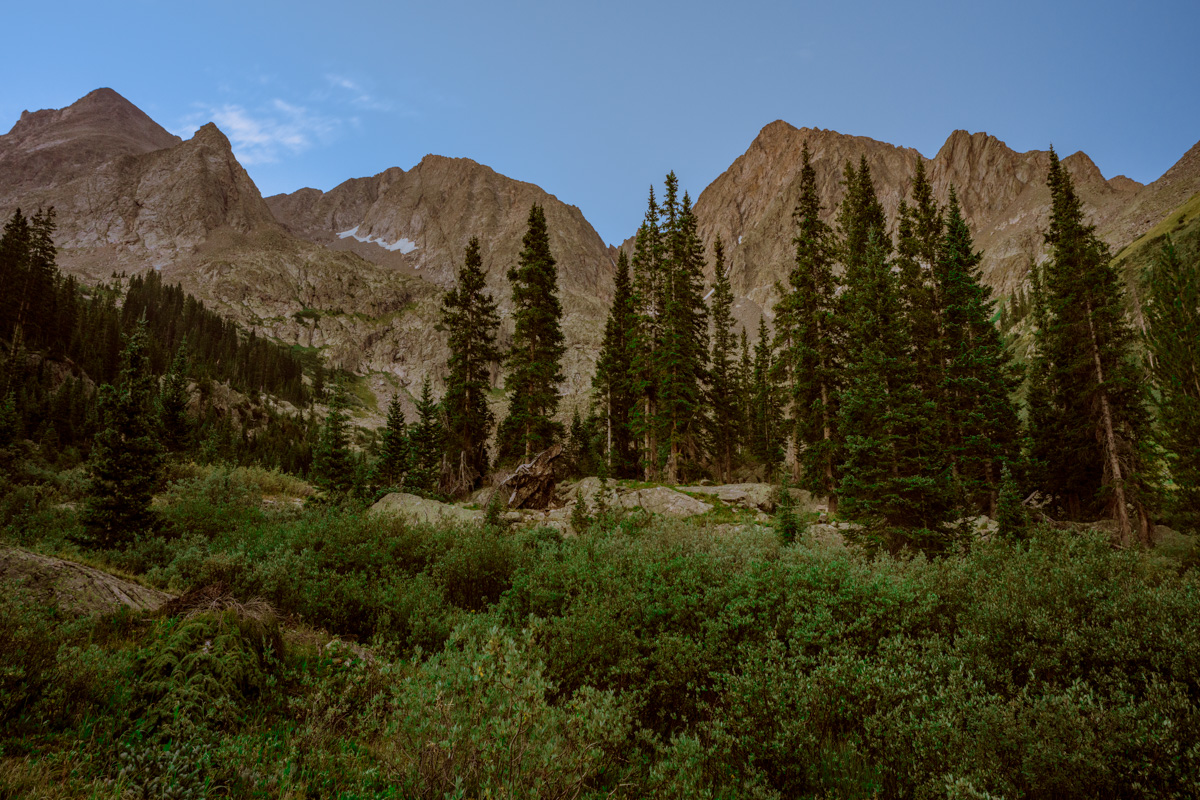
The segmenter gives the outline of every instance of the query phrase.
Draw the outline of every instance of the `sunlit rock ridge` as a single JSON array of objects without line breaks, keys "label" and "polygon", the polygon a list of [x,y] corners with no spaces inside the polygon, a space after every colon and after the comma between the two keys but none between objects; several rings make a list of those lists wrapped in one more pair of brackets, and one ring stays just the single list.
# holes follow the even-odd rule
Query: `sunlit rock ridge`
[{"label": "sunlit rock ridge", "polygon": [[[115,271],[160,270],[224,314],[281,342],[320,349],[334,364],[370,374],[381,404],[395,391],[409,400],[427,374],[440,386],[447,351],[435,329],[441,293],[453,282],[469,237],[480,237],[488,284],[502,307],[502,345],[511,332],[507,269],[516,262],[531,204],[544,206],[558,267],[567,343],[565,409],[585,402],[613,287],[613,253],[578,210],[532,184],[507,177],[469,159],[428,155],[408,171],[394,166],[373,176],[350,179],[327,192],[309,188],[264,199],[235,156],[226,136],[212,122],[181,141],[112,89],[98,89],[64,109],[26,112],[0,140],[0,213],[56,206],[61,266],[88,281],[106,280]],[[702,236],[709,248],[718,233],[726,243],[739,317],[748,327],[774,302],[774,284],[785,277],[792,259],[792,213],[798,194],[801,147],[808,142],[828,218],[840,200],[842,167],[865,156],[886,212],[894,216],[918,160],[924,160],[940,200],[955,185],[984,261],[984,279],[1002,294],[1022,285],[1029,259],[1040,257],[1050,200],[1045,184],[1048,151],[1017,153],[989,134],[955,131],[934,157],[867,138],[776,122],[766,125],[741,157],[699,195],[695,206]],[[1115,249],[1147,230],[1200,189],[1199,144],[1158,180],[1146,186],[1120,176],[1107,179],[1083,152],[1063,158],[1100,233]]]}]

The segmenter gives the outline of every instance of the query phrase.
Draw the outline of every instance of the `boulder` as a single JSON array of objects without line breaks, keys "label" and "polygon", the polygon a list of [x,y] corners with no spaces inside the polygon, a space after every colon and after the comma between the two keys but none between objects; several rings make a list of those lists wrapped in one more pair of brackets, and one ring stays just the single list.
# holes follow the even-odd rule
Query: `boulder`
[{"label": "boulder", "polygon": [[[573,507],[578,496],[582,496],[586,502],[590,511],[595,511],[601,492],[601,480],[596,477],[586,477],[578,482],[561,487],[556,493],[556,501],[567,507]],[[605,498],[609,507],[614,507],[620,504],[616,483],[609,481]]]},{"label": "boulder", "polygon": [[630,492],[619,497],[621,505],[628,509],[641,508],[649,512],[679,518],[685,518],[705,513],[711,508],[707,503],[667,487],[654,487]]},{"label": "boulder", "polygon": [[32,598],[41,603],[57,606],[61,610],[82,615],[111,612],[123,606],[140,611],[155,611],[173,596],[86,565],[34,553],[16,548],[0,546],[0,586],[7,597],[19,589],[29,592]]},{"label": "boulder", "polygon": [[728,504],[752,510],[758,510],[770,513],[774,511],[776,490],[771,484],[761,483],[741,483],[715,486],[678,486],[679,491],[715,497]]},{"label": "boulder", "polygon": [[425,523],[447,522],[452,523],[473,523],[482,521],[484,514],[483,510],[467,509],[456,505],[448,504],[406,493],[389,493],[371,506],[370,512],[400,516],[412,522]]}]

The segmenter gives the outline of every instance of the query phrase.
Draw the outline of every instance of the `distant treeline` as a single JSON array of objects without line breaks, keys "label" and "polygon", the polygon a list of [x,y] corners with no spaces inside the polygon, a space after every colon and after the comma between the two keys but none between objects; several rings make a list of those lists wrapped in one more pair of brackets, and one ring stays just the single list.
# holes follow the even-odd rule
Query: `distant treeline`
[{"label": "distant treeline", "polygon": [[74,449],[72,459],[86,457],[97,425],[95,386],[116,381],[124,337],[144,317],[148,336],[148,359],[153,376],[164,375],[185,343],[184,375],[198,388],[203,435],[190,438],[188,444],[216,458],[306,471],[310,459],[306,424],[248,401],[234,414],[212,402],[215,384],[224,384],[255,401],[262,392],[304,408],[312,394],[304,381],[304,363],[291,349],[248,334],[154,272],[128,277],[115,275],[108,284],[86,288],[57,268],[54,242],[54,213],[52,208],[27,218],[18,209],[6,224],[0,243],[0,286],[6,287],[6,300],[0,304],[0,392],[11,437],[29,439],[41,445],[52,461],[63,450]]}]

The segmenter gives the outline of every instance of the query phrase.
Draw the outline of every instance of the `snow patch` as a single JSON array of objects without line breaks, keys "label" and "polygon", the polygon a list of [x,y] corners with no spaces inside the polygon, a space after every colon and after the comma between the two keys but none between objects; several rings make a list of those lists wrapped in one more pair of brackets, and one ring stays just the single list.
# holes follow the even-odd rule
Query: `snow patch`
[{"label": "snow patch", "polygon": [[739,235],[737,240],[737,244],[740,245],[742,242],[744,237],[743,235]]},{"label": "snow patch", "polygon": [[360,226],[355,227],[337,234],[339,238],[353,238],[357,241],[365,243],[373,243],[391,252],[399,251],[403,254],[408,254],[419,248],[413,241],[403,237],[392,243],[388,243],[381,237],[361,236],[357,233]]}]

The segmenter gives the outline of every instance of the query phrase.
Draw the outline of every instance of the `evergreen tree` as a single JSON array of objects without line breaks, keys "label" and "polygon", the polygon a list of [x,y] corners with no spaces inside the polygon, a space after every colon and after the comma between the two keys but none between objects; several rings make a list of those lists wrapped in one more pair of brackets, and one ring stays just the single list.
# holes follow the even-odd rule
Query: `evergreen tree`
[{"label": "evergreen tree", "polygon": [[1031,258],[1028,265],[1031,305],[1030,312],[1033,334],[1033,346],[1027,360],[1027,384],[1026,399],[1027,417],[1025,439],[1027,478],[1030,486],[1047,488],[1068,476],[1071,456],[1062,445],[1059,414],[1055,408],[1051,382],[1048,315],[1049,311],[1042,279],[1042,267]]},{"label": "evergreen tree", "polygon": [[[835,403],[838,394],[841,369],[841,337],[837,312],[838,282],[833,270],[836,253],[832,230],[820,217],[821,207],[809,151],[805,142],[802,152],[800,195],[793,217],[797,230],[795,238],[795,262],[776,308],[776,342],[780,361],[789,365],[787,392],[791,407],[792,427],[798,471],[798,485],[814,494],[828,497],[830,513],[836,513],[839,449],[836,425],[837,409]],[[785,338],[780,331],[791,331]]]},{"label": "evergreen tree", "polygon": [[1028,517],[1022,504],[1018,486],[1010,467],[1006,464],[1002,467],[998,502],[995,516],[998,526],[997,532],[1001,537],[1012,538],[1022,538],[1026,533],[1028,526]]},{"label": "evergreen tree", "polygon": [[443,296],[441,329],[447,331],[450,354],[448,365],[447,388],[443,403],[447,421],[447,455],[449,464],[447,494],[456,494],[474,489],[488,468],[487,441],[495,418],[487,404],[491,366],[502,357],[495,344],[499,321],[496,304],[486,289],[478,238],[472,237],[466,248],[464,264],[458,275],[458,285]]},{"label": "evergreen tree", "polygon": [[7,391],[0,400],[0,478],[8,465],[8,449],[17,441],[20,427],[20,418],[17,412],[15,396],[12,391]]},{"label": "evergreen tree", "polygon": [[103,428],[95,439],[87,503],[82,518],[85,528],[84,541],[90,546],[102,548],[122,547],[132,543],[136,535],[153,527],[156,519],[150,507],[153,492],[161,477],[162,456],[152,425],[153,378],[149,367],[147,326],[143,318],[137,322],[122,351],[120,372],[115,385],[106,384],[100,388],[99,405]]},{"label": "evergreen tree", "polygon": [[886,221],[883,209],[877,198],[866,159],[863,155],[856,171],[848,160],[844,169],[843,183],[845,194],[839,208],[836,220],[839,238],[838,256],[844,268],[843,281],[847,286],[861,284],[860,272],[874,268],[874,263],[867,263],[879,254],[876,249],[880,248],[885,261],[891,254],[891,243],[886,234]]},{"label": "evergreen tree", "polygon": [[936,551],[945,548],[949,535],[947,524],[953,512],[953,483],[935,425],[936,405],[923,391],[911,359],[912,344],[895,271],[889,257],[891,246],[865,158],[857,171],[846,167],[847,192],[837,217],[842,234],[841,256],[845,267],[846,291],[840,296],[846,333],[846,383],[839,399],[839,428],[845,448],[840,485],[841,512],[864,524],[862,535],[870,544],[894,550],[907,546]]},{"label": "evergreen tree", "polygon": [[51,207],[35,214],[31,222],[30,279],[28,285],[29,324],[36,332],[35,340],[44,345],[49,343],[57,332],[53,327],[58,318],[58,283],[59,273],[56,263],[57,249],[52,239],[56,229],[55,209]]},{"label": "evergreen tree", "polygon": [[446,434],[440,404],[433,399],[430,382],[427,376],[423,383],[420,397],[416,403],[417,419],[409,431],[409,460],[408,473],[405,483],[407,487],[427,493],[437,492],[445,451]]},{"label": "evergreen tree", "polygon": [[948,217],[936,267],[936,292],[940,301],[940,358],[939,415],[947,429],[948,455],[970,505],[995,516],[1002,465],[1015,463],[1019,453],[1019,418],[1012,398],[1020,379],[992,321],[995,313],[990,288],[981,282],[979,267],[983,255],[974,251],[972,237],[962,217],[955,190],[951,186]]},{"label": "evergreen tree", "polygon": [[939,256],[943,242],[944,221],[942,212],[933,197],[933,191],[925,171],[924,162],[918,159],[910,190],[912,204],[902,201],[899,210],[896,263],[899,295],[906,328],[909,332],[917,379],[923,382],[923,391],[931,397],[936,396],[945,363],[943,320],[945,305],[937,275]]},{"label": "evergreen tree", "polygon": [[[1134,351],[1134,335],[1125,318],[1123,289],[1107,248],[1084,219],[1082,206],[1069,176],[1052,149],[1048,183],[1052,199],[1050,226],[1045,238],[1050,250],[1043,277],[1043,326],[1037,335],[1048,392],[1047,418],[1040,421],[1036,434],[1049,437],[1036,449],[1043,454],[1055,448],[1061,455],[1052,462],[1055,469],[1043,473],[1049,491],[1075,519],[1104,510],[1116,521],[1118,541],[1126,545],[1136,540],[1150,546],[1152,529],[1148,506],[1150,489],[1145,473],[1148,420],[1142,375]],[[1132,506],[1136,520],[1129,518]]]},{"label": "evergreen tree", "polygon": [[713,329],[710,380],[708,393],[711,428],[710,438],[715,469],[718,479],[724,483],[730,482],[739,443],[739,409],[743,402],[738,380],[737,355],[732,313],[733,295],[725,263],[723,242],[718,234],[714,244],[714,260],[715,286],[713,291],[711,312]]},{"label": "evergreen tree", "polygon": [[743,325],[740,334],[740,354],[738,363],[737,378],[739,389],[738,395],[743,401],[739,407],[738,419],[739,433],[739,453],[744,457],[749,455],[753,424],[750,401],[754,393],[754,365],[748,341],[747,331]]},{"label": "evergreen tree", "polygon": [[634,304],[637,322],[632,343],[634,386],[638,400],[631,414],[630,426],[638,440],[644,480],[650,481],[658,477],[660,468],[658,427],[659,363],[665,313],[665,296],[663,269],[665,248],[664,237],[659,225],[660,210],[651,186],[645,218],[636,235],[632,260]]},{"label": "evergreen tree", "polygon": [[186,336],[176,352],[168,372],[163,380],[161,390],[157,400],[157,412],[160,440],[167,453],[177,453],[185,451],[190,447],[192,428],[192,421],[186,410],[190,399],[187,375],[189,357]]},{"label": "evergreen tree", "polygon": [[[5,225],[3,234],[0,238],[0,286],[9,287],[22,287],[25,283],[25,276],[28,271],[30,232],[28,221],[18,207],[13,213]],[[14,290],[10,299],[0,304],[0,338],[12,339],[11,355],[17,345],[15,330],[24,299]]]},{"label": "evergreen tree", "polygon": [[323,489],[338,494],[348,494],[354,487],[355,463],[350,447],[349,400],[345,382],[340,379],[335,382],[327,413],[321,428],[313,456],[314,482]]},{"label": "evergreen tree", "polygon": [[535,204],[531,210],[518,265],[509,270],[508,277],[512,286],[514,331],[505,386],[510,398],[508,413],[498,432],[500,461],[510,462],[527,457],[562,439],[563,425],[552,420],[559,402],[558,386],[564,379],[561,367],[561,358],[565,350],[560,324],[562,312],[557,293],[556,261],[551,254],[545,216],[542,207]]},{"label": "evergreen tree", "polygon": [[1178,523],[1193,529],[1200,528],[1200,253],[1180,253],[1168,236],[1154,262],[1143,277],[1147,300],[1144,310],[1146,323],[1145,338],[1149,369],[1158,390],[1157,410],[1162,432],[1162,441],[1176,488],[1173,494]]},{"label": "evergreen tree", "polygon": [[408,430],[401,405],[399,392],[392,397],[388,407],[386,425],[381,437],[380,455],[375,468],[375,481],[382,487],[399,488],[404,484],[409,462],[409,449]]},{"label": "evergreen tree", "polygon": [[774,357],[772,349],[771,336],[764,317],[760,317],[757,341],[754,348],[754,357],[752,369],[750,400],[749,452],[756,462],[765,468],[768,476],[783,458],[782,406],[779,390],[773,379],[775,373],[772,368]]},{"label": "evergreen tree", "polygon": [[629,261],[622,250],[618,255],[614,298],[606,324],[604,336],[592,384],[596,399],[603,411],[605,426],[605,448],[609,474],[621,478],[631,478],[637,475],[637,455],[631,415],[638,402],[634,344],[637,336],[637,315],[629,270]]},{"label": "evergreen tree", "polygon": [[603,458],[602,432],[600,428],[602,421],[600,417],[590,414],[584,419],[576,409],[573,413],[564,450],[564,456],[572,475],[579,477],[598,474]]},{"label": "evergreen tree", "polygon": [[658,415],[666,466],[665,481],[672,483],[680,482],[685,460],[695,465],[701,457],[702,436],[706,426],[704,404],[708,350],[708,319],[703,297],[704,255],[687,193],[676,203],[677,181],[674,173],[668,173],[663,209],[668,246],[664,268],[665,300],[661,342],[657,361]]}]

